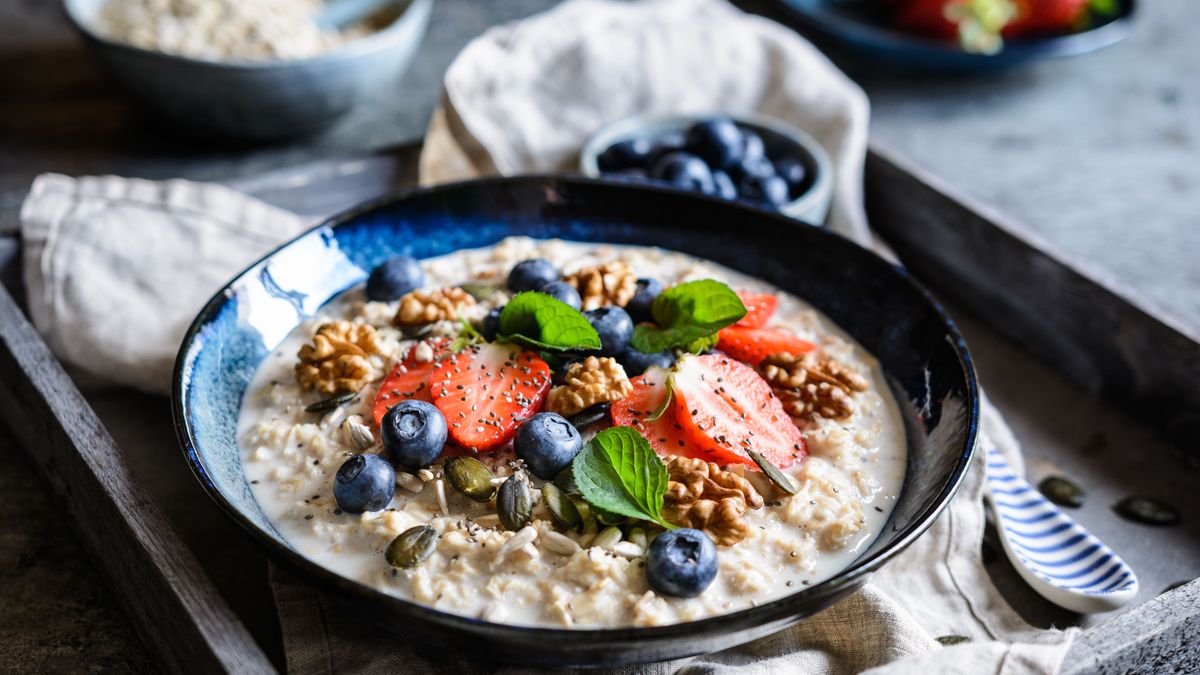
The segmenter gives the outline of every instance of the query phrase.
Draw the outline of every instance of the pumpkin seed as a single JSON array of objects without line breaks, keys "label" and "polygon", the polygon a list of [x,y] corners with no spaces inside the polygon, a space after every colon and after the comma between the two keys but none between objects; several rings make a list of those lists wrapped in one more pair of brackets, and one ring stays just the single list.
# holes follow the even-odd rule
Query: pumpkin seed
[{"label": "pumpkin seed", "polygon": [[593,507],[593,511],[598,521],[602,524],[610,526],[620,525],[627,521],[627,517],[623,515],[607,511]]},{"label": "pumpkin seed", "polygon": [[946,635],[935,638],[936,640],[944,646],[951,646],[970,642],[971,638],[960,635]]},{"label": "pumpkin seed", "polygon": [[1116,513],[1127,519],[1144,524],[1164,526],[1177,524],[1180,520],[1180,514],[1173,506],[1158,500],[1145,497],[1131,496],[1122,499],[1113,506]]},{"label": "pumpkin seed", "polygon": [[316,413],[327,412],[335,409],[357,397],[358,391],[335,395],[335,396],[311,404],[305,408],[305,412]]},{"label": "pumpkin seed", "polygon": [[603,402],[592,406],[568,418],[568,419],[573,426],[581,430],[594,424],[606,421],[610,418],[611,403]]},{"label": "pumpkin seed", "polygon": [[589,504],[580,497],[571,495],[570,499],[580,515],[583,525],[581,532],[584,534],[590,534],[595,535],[598,531],[597,520],[593,510]]},{"label": "pumpkin seed", "polygon": [[433,323],[406,327],[400,329],[401,336],[405,339],[411,340],[424,338],[432,334],[435,327]]},{"label": "pumpkin seed", "polygon": [[559,487],[552,483],[546,483],[541,488],[543,500],[551,514],[556,525],[566,530],[579,530],[582,526],[583,522],[578,510],[570,499]]},{"label": "pumpkin seed", "polygon": [[498,489],[491,481],[493,476],[491,470],[480,461],[472,457],[451,457],[444,463],[443,472],[451,486],[472,500],[479,502],[489,502],[495,495]]},{"label": "pumpkin seed", "polygon": [[438,538],[436,530],[428,525],[420,525],[409,529],[397,536],[388,547],[386,557],[388,563],[395,567],[408,568],[419,565],[429,558],[435,550]]},{"label": "pumpkin seed", "polygon": [[1192,580],[1181,580],[1173,583],[1164,588],[1160,595],[1164,594],[1191,583]]},{"label": "pumpkin seed", "polygon": [[497,286],[478,282],[466,282],[459,285],[459,288],[472,296],[475,300],[480,301],[486,300],[496,293],[498,289]]},{"label": "pumpkin seed", "polygon": [[1079,507],[1083,505],[1087,494],[1076,484],[1061,476],[1050,476],[1038,483],[1038,490],[1048,499],[1057,505],[1069,507]]},{"label": "pumpkin seed", "polygon": [[579,493],[574,477],[571,465],[569,465],[557,474],[552,483],[565,494],[572,495],[578,495]]},{"label": "pumpkin seed", "polygon": [[760,454],[753,450],[747,450],[748,454],[770,480],[784,492],[790,495],[795,495],[799,489],[794,480]]},{"label": "pumpkin seed", "polygon": [[500,487],[497,494],[497,512],[501,523],[508,531],[518,531],[528,523],[532,514],[533,503],[529,481],[523,472],[518,472],[506,480]]}]

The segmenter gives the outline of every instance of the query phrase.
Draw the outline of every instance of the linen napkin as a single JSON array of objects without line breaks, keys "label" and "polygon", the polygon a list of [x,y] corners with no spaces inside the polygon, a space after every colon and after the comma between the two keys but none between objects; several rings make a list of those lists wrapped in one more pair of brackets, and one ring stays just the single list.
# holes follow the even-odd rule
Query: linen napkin
[{"label": "linen napkin", "polygon": [[[868,108],[863,93],[802,38],[766,20],[748,16],[717,0],[660,0],[638,3],[572,0],[541,16],[490,31],[468,46],[447,72],[444,102],[433,117],[421,162],[422,182],[431,183],[477,175],[570,168],[584,139],[601,124],[634,112],[755,111],[781,118],[814,133],[835,159],[837,185],[829,226],[865,245],[873,244],[860,203]],[[93,377],[163,393],[169,387],[171,360],[189,320],[213,291],[246,264],[306,226],[303,219],[219,186],[185,182],[45,176],[38,179],[22,211],[30,310],[34,322],[63,361]],[[1051,673],[1058,667],[1076,631],[1040,631],[1028,626],[1001,598],[983,568],[978,550],[984,527],[982,462],[975,462],[950,508],[926,534],[880,571],[862,591],[796,626],[751,644],[702,657],[609,672],[816,672]],[[387,637],[279,570],[271,572],[290,672],[401,672],[486,671],[487,666]],[[997,411],[984,403],[982,450],[993,443],[1019,465],[1020,449]],[[970,643],[944,648],[933,638],[950,634],[969,636]]]}]

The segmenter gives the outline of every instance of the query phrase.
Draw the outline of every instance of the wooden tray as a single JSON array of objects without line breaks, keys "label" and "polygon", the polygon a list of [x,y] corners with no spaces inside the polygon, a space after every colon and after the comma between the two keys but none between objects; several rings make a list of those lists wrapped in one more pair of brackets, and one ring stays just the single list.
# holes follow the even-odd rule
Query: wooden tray
[{"label": "wooden tray", "polygon": [[[1200,574],[1200,492],[1195,490],[1197,456],[1179,451],[1200,446],[1200,340],[1127,293],[1118,291],[1035,241],[1014,224],[969,201],[877,146],[868,160],[866,188],[871,219],[911,269],[946,300],[970,343],[985,387],[1024,445],[1032,477],[1054,470],[1068,473],[1087,488],[1091,497],[1077,518],[1122,553],[1140,574],[1143,590],[1137,605],[1116,616],[1078,617],[1053,607],[1025,587],[1004,559],[988,567],[1013,606],[1035,625],[1085,625],[1067,660],[1066,672],[1158,672],[1193,667],[1200,659],[1200,645],[1188,641],[1200,631],[1200,582],[1155,597],[1165,585]],[[267,587],[264,556],[208,501],[178,457],[167,404],[160,398],[119,389],[81,394],[21,313],[17,244],[0,237],[0,275],[9,291],[0,290],[0,416],[59,497],[147,647],[165,670],[267,672],[283,666],[277,624]],[[413,183],[417,147],[411,146],[378,155],[312,164],[234,182],[231,186],[315,219]],[[1120,495],[1147,492],[1177,504],[1186,514],[1182,526],[1157,530],[1120,521],[1108,508]]]}]

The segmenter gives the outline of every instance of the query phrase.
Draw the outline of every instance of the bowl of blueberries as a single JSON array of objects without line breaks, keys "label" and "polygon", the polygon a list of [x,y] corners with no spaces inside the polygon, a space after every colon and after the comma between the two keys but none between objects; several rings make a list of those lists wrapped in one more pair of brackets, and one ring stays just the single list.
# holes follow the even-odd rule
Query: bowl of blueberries
[{"label": "bowl of blueberries", "polygon": [[580,167],[584,175],[629,180],[650,180],[718,197],[752,203],[818,226],[824,223],[833,193],[832,161],[820,144],[810,135],[781,121],[760,116],[743,115],[738,117],[705,115],[638,116],[625,118],[604,127],[589,140],[580,154]]}]

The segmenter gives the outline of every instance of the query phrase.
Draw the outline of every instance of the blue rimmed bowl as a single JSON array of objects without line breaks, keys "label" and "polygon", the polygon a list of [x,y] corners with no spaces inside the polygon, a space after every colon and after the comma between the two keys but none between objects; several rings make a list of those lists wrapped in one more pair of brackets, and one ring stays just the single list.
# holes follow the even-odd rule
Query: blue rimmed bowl
[{"label": "blue rimmed bowl", "polygon": [[[725,649],[786,628],[849,594],[930,526],[956,492],[976,448],[979,401],[973,366],[960,334],[935,300],[901,268],[840,237],[775,213],[732,202],[648,185],[622,184],[578,178],[532,176],[481,180],[414,191],[373,202],[332,219],[294,239],[238,275],[208,302],[188,331],[177,359],[173,396],[175,423],[185,459],[208,494],[276,560],[364,616],[410,639],[476,655],[483,659],[546,666],[618,664],[657,661]],[[393,597],[324,568],[297,553],[264,516],[243,474],[235,429],[241,400],[258,365],[297,325],[342,292],[363,282],[371,268],[391,255],[406,254],[421,258],[492,244],[510,235],[665,247],[709,259],[765,280],[808,301],[835,321],[881,361],[906,418],[909,457],[904,485],[890,520],[876,541],[851,565],[833,578],[756,607],[689,623],[661,627],[575,630],[509,626],[446,613]]]}]

